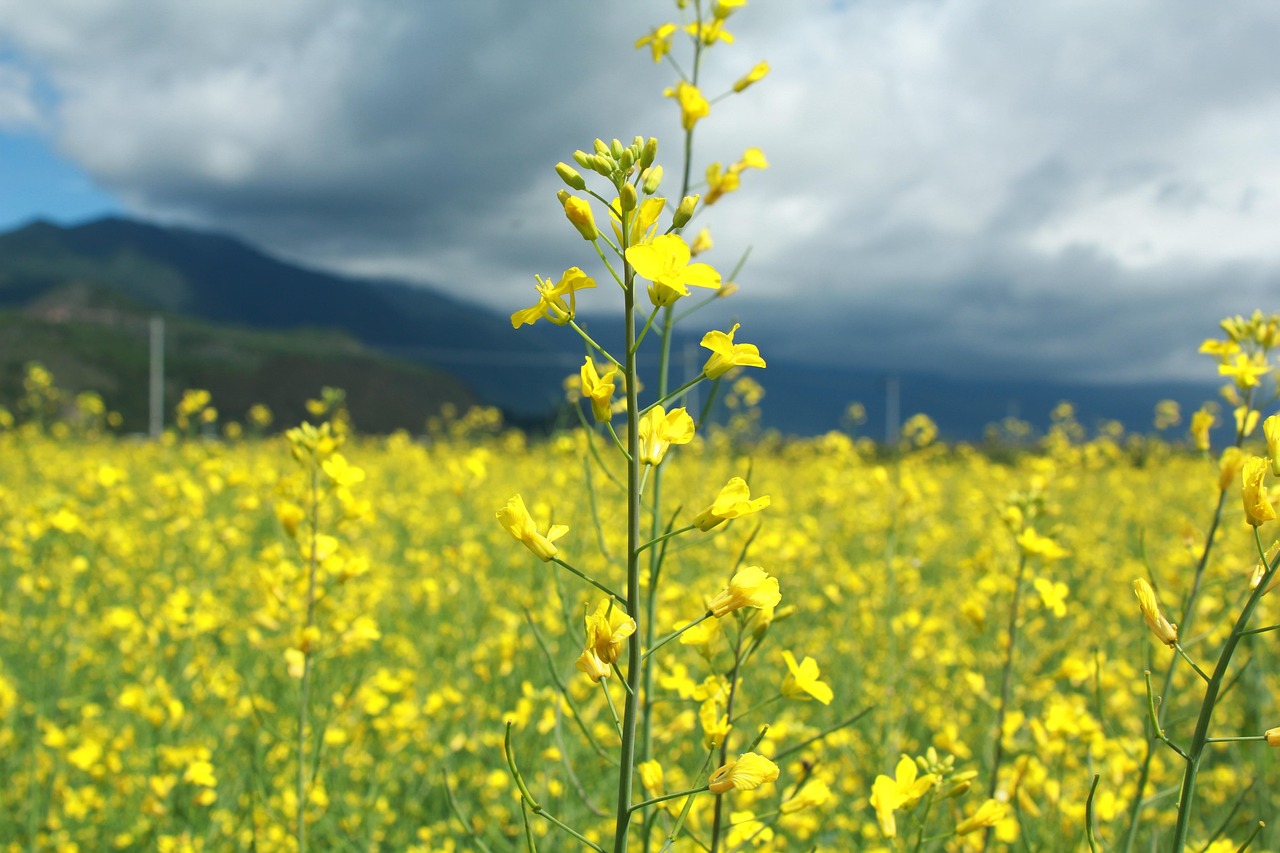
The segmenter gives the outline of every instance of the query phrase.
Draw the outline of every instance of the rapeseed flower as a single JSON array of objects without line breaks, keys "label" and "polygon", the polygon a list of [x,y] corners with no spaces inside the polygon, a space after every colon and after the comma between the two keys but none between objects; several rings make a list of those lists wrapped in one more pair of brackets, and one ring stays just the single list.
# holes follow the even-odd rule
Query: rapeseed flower
[{"label": "rapeseed flower", "polygon": [[781,596],[777,578],[769,576],[765,570],[757,566],[749,566],[737,572],[732,578],[727,588],[708,604],[708,611],[714,616],[718,618],[745,606],[757,608],[774,607],[780,602]]},{"label": "rapeseed flower", "polygon": [[658,63],[669,53],[671,46],[671,38],[679,28],[676,24],[668,22],[657,27],[648,34],[635,41],[634,47],[638,49],[648,45],[651,50],[653,62]]},{"label": "rapeseed flower", "polygon": [[692,131],[698,120],[709,115],[710,104],[697,87],[681,80],[675,88],[668,88],[664,90],[664,96],[675,98],[681,109],[682,126],[685,131]]},{"label": "rapeseed flower", "polygon": [[596,683],[609,674],[611,664],[617,661],[625,640],[635,632],[637,626],[635,620],[626,615],[616,603],[606,599],[600,603],[595,612],[587,615],[585,619],[587,641],[585,649],[576,662],[577,668],[585,673]]},{"label": "rapeseed flower", "polygon": [[565,193],[563,200],[563,206],[566,217],[585,240],[594,241],[600,236],[595,223],[590,203],[584,199]]},{"label": "rapeseed flower", "polygon": [[779,768],[769,759],[754,753],[743,753],[736,761],[731,761],[717,769],[710,778],[709,786],[712,793],[720,794],[732,790],[751,791],[762,784],[775,781],[779,775]]},{"label": "rapeseed flower", "polygon": [[1275,520],[1277,516],[1275,508],[1268,496],[1268,491],[1263,481],[1270,462],[1265,458],[1251,455],[1242,465],[1242,498],[1246,520],[1251,526],[1257,527],[1268,521]]},{"label": "rapeseed flower", "polygon": [[577,266],[565,270],[560,279],[553,284],[549,279],[544,280],[539,276],[535,276],[539,300],[534,306],[512,313],[511,318],[513,329],[526,324],[533,325],[538,319],[545,318],[556,325],[565,325],[573,319],[576,313],[576,291],[594,288],[596,283]]},{"label": "rapeseed flower", "polygon": [[1214,413],[1204,408],[1194,412],[1191,419],[1190,432],[1195,448],[1202,452],[1207,452],[1210,447],[1210,431],[1215,421]]},{"label": "rapeseed flower", "polygon": [[757,345],[734,342],[734,335],[741,325],[735,323],[730,331],[726,333],[715,330],[707,332],[701,341],[701,347],[711,350],[712,354],[704,366],[703,371],[704,376],[709,379],[718,378],[736,366],[745,366],[765,368],[767,363],[761,358]]},{"label": "rapeseed flower", "polygon": [[540,534],[521,497],[517,494],[509,500],[503,508],[497,511],[496,517],[514,538],[522,542],[540,559],[545,562],[550,561],[557,553],[557,548],[552,543],[566,533],[569,528],[565,525],[552,525],[546,535]]},{"label": "rapeseed flower", "polygon": [[675,409],[668,413],[661,405],[655,405],[641,418],[638,427],[640,459],[641,463],[654,466],[660,464],[668,448],[674,444],[688,444],[694,436],[695,426],[692,418],[683,407]]},{"label": "rapeseed flower", "polygon": [[1271,414],[1263,423],[1264,436],[1266,441],[1272,474],[1280,478],[1280,416]]},{"label": "rapeseed flower", "polygon": [[782,695],[788,698],[803,700],[816,699],[824,705],[830,704],[834,697],[831,687],[820,679],[818,663],[811,657],[806,656],[799,664],[790,651],[784,651],[783,655],[788,671],[781,688]]},{"label": "rapeseed flower", "polygon": [[1225,491],[1230,488],[1240,474],[1246,459],[1244,452],[1237,446],[1228,446],[1222,453],[1219,460],[1219,491]]},{"label": "rapeseed flower", "polygon": [[740,517],[757,512],[770,505],[772,499],[767,495],[751,500],[749,486],[742,478],[734,477],[729,480],[711,505],[698,514],[693,520],[693,524],[705,533],[726,520]]},{"label": "rapeseed flower", "polygon": [[751,69],[748,73],[737,80],[733,85],[733,92],[740,93],[750,86],[764,78],[770,72],[770,67],[767,62],[761,61]]},{"label": "rapeseed flower", "polygon": [[874,781],[869,802],[875,812],[882,835],[887,838],[896,838],[896,826],[895,811],[915,803],[936,784],[936,776],[926,775],[918,778],[918,768],[916,762],[904,754],[895,768],[895,776],[878,775]]},{"label": "rapeseed flower", "polygon": [[1162,614],[1154,591],[1148,581],[1142,578],[1133,580],[1133,590],[1139,601],[1142,614],[1149,628],[1157,638],[1171,648],[1177,643],[1178,637],[1177,626],[1169,622]]},{"label": "rapeseed flower", "polygon": [[591,358],[587,356],[580,370],[581,388],[581,395],[590,401],[594,418],[599,422],[609,422],[612,416],[612,397],[616,389],[615,378],[618,372],[616,366],[612,366],[601,376]]},{"label": "rapeseed flower", "polygon": [[987,799],[974,814],[959,823],[956,827],[955,831],[957,835],[964,835],[977,830],[994,826],[1004,819],[1006,811],[1005,805],[994,799]]},{"label": "rapeseed flower", "polygon": [[678,235],[670,234],[657,236],[647,243],[632,246],[626,250],[625,257],[639,276],[652,282],[649,292],[652,303],[656,306],[671,305],[680,297],[689,295],[688,285],[713,289],[719,289],[722,277],[713,267],[704,263],[690,263],[691,251],[687,243]]}]

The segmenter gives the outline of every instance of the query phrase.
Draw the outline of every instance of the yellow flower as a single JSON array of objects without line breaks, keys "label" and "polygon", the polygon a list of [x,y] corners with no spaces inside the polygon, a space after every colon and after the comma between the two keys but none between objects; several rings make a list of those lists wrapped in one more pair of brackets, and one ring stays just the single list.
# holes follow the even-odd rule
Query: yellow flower
[{"label": "yellow flower", "polygon": [[690,263],[691,251],[686,242],[677,235],[662,235],[654,238],[651,242],[632,246],[626,250],[625,257],[639,276],[652,282],[648,292],[655,307],[673,304],[679,297],[690,295],[686,285],[716,289],[720,287],[722,277],[713,267],[704,263]]},{"label": "yellow flower", "polygon": [[668,88],[664,90],[664,97],[675,97],[681,109],[682,125],[684,130],[689,131],[693,129],[699,119],[708,116],[710,109],[710,104],[697,87],[682,81],[674,88]]},{"label": "yellow flower", "polygon": [[1062,548],[1053,539],[1039,535],[1033,527],[1027,526],[1017,537],[1017,542],[1025,555],[1032,556],[1038,556],[1047,560],[1056,560],[1067,556],[1069,552]]},{"label": "yellow flower", "polygon": [[1265,733],[1265,737],[1268,745],[1272,747],[1280,746],[1280,728],[1270,728]]},{"label": "yellow flower", "polygon": [[704,737],[704,746],[709,749],[716,747],[724,743],[727,736],[732,727],[726,713],[721,713],[724,709],[721,701],[716,697],[710,697],[702,701],[699,711],[699,719]]},{"label": "yellow flower", "polygon": [[1060,581],[1056,582],[1037,577],[1034,581],[1034,586],[1039,594],[1044,607],[1054,613],[1056,617],[1061,618],[1065,616],[1066,612],[1065,600],[1069,589],[1066,584]]},{"label": "yellow flower", "polygon": [[580,369],[581,389],[582,396],[590,400],[594,418],[600,422],[609,422],[612,416],[612,396],[615,390],[616,366],[608,368],[602,378],[590,357],[586,357],[584,364]]},{"label": "yellow flower", "polygon": [[1257,410],[1245,405],[1239,405],[1233,411],[1233,415],[1236,425],[1237,431],[1237,435],[1245,437],[1250,436],[1253,432],[1257,425],[1260,414]]},{"label": "yellow flower", "polygon": [[[573,267],[564,271],[559,281],[552,284],[549,279],[544,281],[540,276],[535,276],[539,300],[534,306],[511,314],[512,328],[518,328],[525,324],[532,324],[544,317],[558,325],[566,325],[576,314],[576,290],[595,288],[596,283],[579,268]],[[564,301],[567,295],[569,302]]]},{"label": "yellow flower", "polygon": [[654,63],[658,63],[670,51],[671,43],[671,38],[678,29],[676,24],[667,22],[657,27],[647,35],[642,37],[636,41],[634,47],[638,49],[646,45],[650,47]]},{"label": "yellow flower", "polygon": [[739,93],[765,77],[770,72],[770,67],[767,62],[761,61],[756,65],[745,75],[737,80],[733,85],[733,92]]},{"label": "yellow flower", "polygon": [[749,566],[736,573],[732,578],[727,588],[720,593],[708,606],[709,613],[718,618],[744,606],[749,606],[757,608],[774,607],[781,601],[781,595],[777,579],[769,576],[765,570],[757,566]]},{"label": "yellow flower", "polygon": [[740,171],[732,168],[724,170],[721,164],[717,162],[709,165],[706,171],[706,178],[708,189],[703,204],[712,205],[723,195],[732,192],[738,189],[740,185]]},{"label": "yellow flower", "polygon": [[495,514],[497,518],[513,537],[522,542],[540,559],[546,562],[556,555],[558,549],[551,543],[565,534],[569,528],[565,525],[552,525],[545,536],[539,532],[520,495],[516,495],[510,499],[506,505]]},{"label": "yellow flower", "polygon": [[783,651],[783,657],[789,672],[784,679],[781,690],[784,697],[807,701],[814,698],[826,706],[834,699],[832,688],[818,678],[820,674],[817,662],[812,658],[807,656],[798,664],[790,651]]},{"label": "yellow flower", "polygon": [[694,436],[695,426],[692,418],[683,407],[666,412],[661,405],[655,405],[641,419],[638,427],[640,459],[641,463],[655,466],[660,464],[668,448],[673,444],[688,444]]},{"label": "yellow flower", "polygon": [[1177,626],[1169,622],[1162,614],[1154,591],[1147,580],[1141,578],[1133,580],[1132,588],[1140,603],[1140,609],[1149,628],[1157,638],[1171,648],[1175,645],[1178,639],[1178,633]]},{"label": "yellow flower", "polygon": [[643,787],[650,797],[656,797],[665,793],[663,768],[660,762],[655,759],[638,763],[637,770]]},{"label": "yellow flower", "polygon": [[[620,654],[624,641],[635,632],[637,626],[635,621],[621,610],[617,603],[607,599],[600,602],[595,612],[586,616],[587,645],[583,655],[591,655],[598,661],[606,665],[616,662]],[[579,663],[579,670],[588,671]],[[598,681],[599,677],[593,676],[593,681]]]},{"label": "yellow flower", "polygon": [[717,769],[710,778],[710,789],[712,793],[720,794],[730,790],[750,791],[765,783],[776,781],[779,775],[779,768],[771,760],[751,752],[742,755],[735,761],[731,761]]},{"label": "yellow flower", "polygon": [[734,344],[734,336],[741,324],[735,324],[727,334],[714,329],[706,333],[701,342],[701,346],[713,352],[704,366],[703,374],[709,379],[718,378],[736,366],[766,367],[765,361],[761,358],[757,346],[750,344]]},{"label": "yellow flower", "polygon": [[1245,454],[1239,447],[1231,446],[1224,449],[1219,461],[1219,483],[1220,491],[1226,491],[1232,484],[1240,473],[1245,461]]},{"label": "yellow flower", "polygon": [[1237,387],[1243,390],[1260,385],[1260,378],[1268,374],[1271,369],[1260,354],[1250,356],[1244,353],[1237,353],[1231,361],[1219,364],[1218,371],[1220,375],[1230,377]]},{"label": "yellow flower", "polygon": [[1202,452],[1207,452],[1210,447],[1210,432],[1215,420],[1214,414],[1209,410],[1202,408],[1193,414],[1191,419],[1190,430],[1195,448]]},{"label": "yellow flower", "polygon": [[564,210],[567,218],[584,239],[591,241],[596,240],[599,236],[589,202],[584,199],[565,193],[563,200]]},{"label": "yellow flower", "polygon": [[828,785],[819,779],[811,779],[803,788],[790,799],[782,803],[779,810],[784,814],[792,814],[808,808],[820,806],[830,800],[833,795]]},{"label": "yellow flower", "polygon": [[871,795],[869,801],[875,811],[882,835],[887,838],[896,837],[896,822],[894,814],[895,810],[911,805],[918,800],[934,786],[936,779],[932,774],[917,779],[918,772],[917,763],[904,754],[895,768],[895,776],[891,778],[885,775],[878,775],[874,781]]},{"label": "yellow flower", "polygon": [[691,255],[695,256],[711,249],[714,244],[709,229],[704,227],[699,231],[690,247]]},{"label": "yellow flower", "polygon": [[713,17],[717,19],[724,19],[730,16],[733,12],[747,4],[747,0],[715,0],[712,9]]},{"label": "yellow flower", "polygon": [[1272,474],[1280,478],[1280,416],[1271,414],[1263,423],[1264,436],[1266,441]]},{"label": "yellow flower", "polygon": [[1268,491],[1263,481],[1270,462],[1265,458],[1251,455],[1244,463],[1242,469],[1242,498],[1247,523],[1255,527],[1278,517],[1276,511],[1268,496]]},{"label": "yellow flower", "polygon": [[754,500],[750,499],[749,486],[742,478],[734,477],[725,485],[710,507],[706,508],[695,517],[693,523],[699,530],[708,531],[726,520],[754,513],[770,505],[771,501],[770,496],[762,496]]},{"label": "yellow flower", "polygon": [[685,29],[689,34],[702,41],[703,45],[710,46],[717,41],[721,41],[731,45],[735,40],[732,34],[723,29],[724,17],[714,17],[711,22],[693,23],[685,25]]},{"label": "yellow flower", "polygon": [[988,798],[973,815],[960,822],[956,827],[955,831],[957,835],[964,835],[976,830],[994,826],[1005,818],[1005,806],[996,800]]}]

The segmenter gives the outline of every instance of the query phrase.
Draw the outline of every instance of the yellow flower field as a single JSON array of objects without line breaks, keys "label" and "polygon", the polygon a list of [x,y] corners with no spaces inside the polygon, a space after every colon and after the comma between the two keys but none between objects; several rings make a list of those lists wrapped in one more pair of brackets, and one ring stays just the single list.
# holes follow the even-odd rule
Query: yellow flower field
[{"label": "yellow flower field", "polygon": [[[618,737],[603,690],[620,703],[622,684],[579,672],[583,619],[598,609],[599,591],[517,543],[494,515],[518,492],[539,529],[568,525],[554,547],[602,584],[619,584],[621,492],[598,469],[581,429],[538,441],[495,428],[484,414],[425,439],[352,437],[324,465],[326,487],[312,493],[288,440],[138,440],[24,428],[0,433],[0,835],[9,850],[295,850],[298,722],[304,718],[306,823],[314,850],[506,850],[525,846],[518,793],[502,750],[507,727],[527,792],[548,812],[598,841],[612,833],[612,755]],[[750,495],[771,497],[766,508],[671,542],[656,610],[659,637],[697,619],[741,566],[762,564],[781,586],[773,616],[709,621],[662,648],[655,686],[655,766],[639,767],[646,797],[683,790],[707,775],[702,709],[734,641],[768,631],[737,693],[728,737],[777,763],[777,782],[727,791],[731,826],[722,849],[805,850],[992,848],[1085,849],[1086,803],[1094,773],[1100,777],[1091,807],[1099,845],[1120,850],[1149,735],[1145,669],[1159,686],[1174,654],[1148,629],[1130,585],[1150,577],[1166,613],[1177,619],[1220,495],[1226,497],[1194,624],[1181,626],[1182,647],[1192,659],[1217,649],[1247,594],[1257,555],[1235,477],[1221,483],[1217,457],[1134,437],[1075,441],[1065,419],[1041,448],[995,460],[972,449],[932,444],[890,456],[840,433],[805,441],[740,441],[725,431],[697,435],[667,472],[664,500],[695,514],[733,477],[749,471]],[[1275,758],[1266,743],[1211,744],[1200,769],[1192,843],[1244,838],[1277,808]],[[1269,633],[1246,636],[1211,725],[1213,736],[1256,736],[1280,723]],[[1136,846],[1171,834],[1182,760],[1157,742]],[[1201,696],[1200,678],[1187,665],[1177,667],[1164,724],[1172,740],[1189,738]],[[710,796],[696,797],[675,850],[695,850],[708,831]],[[579,849],[542,820],[530,827],[542,850]],[[655,807],[657,842],[684,806],[675,798]],[[1003,683],[1015,589],[1021,590],[1007,688]],[[910,789],[930,773],[951,782],[922,799]],[[1279,614],[1268,596],[1251,624],[1265,627]],[[313,616],[307,628],[307,568],[316,562]],[[298,715],[303,668],[313,697],[307,717]],[[754,766],[748,756],[715,777],[726,781]],[[992,781],[997,724],[1003,729],[1000,770]]]}]

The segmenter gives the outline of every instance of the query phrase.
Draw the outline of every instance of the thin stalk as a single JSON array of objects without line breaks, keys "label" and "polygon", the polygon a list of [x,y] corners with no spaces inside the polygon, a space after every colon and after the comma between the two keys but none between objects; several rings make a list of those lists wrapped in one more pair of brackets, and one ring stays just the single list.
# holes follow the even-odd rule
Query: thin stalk
[{"label": "thin stalk", "polygon": [[[625,366],[628,428],[627,439],[627,577],[626,598],[627,612],[634,617],[646,618],[641,614],[639,561],[641,540],[641,480],[638,423],[639,419],[637,354],[635,350],[636,329],[635,272],[629,263],[624,264],[624,317],[626,362]],[[644,686],[643,674],[646,668],[642,659],[642,638],[648,631],[636,630],[628,639],[627,682],[632,689],[626,694],[621,736],[614,846],[614,853],[625,853],[628,845],[636,749],[637,723],[640,709],[639,698]],[[621,231],[625,237],[629,230],[628,216],[624,213]]]},{"label": "thin stalk", "polygon": [[[306,853],[307,847],[306,805],[308,784],[306,754],[310,691],[312,676],[312,656],[309,648],[303,651],[303,671],[301,681],[297,725],[297,763],[296,786],[297,809],[295,835],[299,853]],[[314,623],[316,598],[317,548],[319,516],[318,463],[314,457],[309,457],[309,494],[311,499],[309,525],[306,613],[303,636],[307,638]]]},{"label": "thin stalk", "polygon": [[[1020,551],[1014,591],[1006,633],[1008,646],[1001,678],[1000,702],[997,712],[995,731],[995,745],[988,792],[988,798],[994,798],[999,784],[998,773],[1004,756],[1003,737],[1003,728],[1010,697],[1013,665],[1018,634],[1017,626],[1024,576],[1027,564],[1026,554]],[[987,848],[992,831],[989,827],[984,834],[983,850]]]}]

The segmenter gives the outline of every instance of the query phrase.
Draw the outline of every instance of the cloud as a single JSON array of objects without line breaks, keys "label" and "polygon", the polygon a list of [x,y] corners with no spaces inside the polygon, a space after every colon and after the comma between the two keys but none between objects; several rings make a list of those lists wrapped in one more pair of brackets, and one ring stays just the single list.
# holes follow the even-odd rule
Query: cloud
[{"label": "cloud", "polygon": [[[798,4],[757,2],[730,19],[737,43],[710,51],[701,71],[711,95],[766,57],[775,71],[745,94],[718,101],[698,132],[698,161],[733,161],[749,145],[763,148],[773,167],[744,176],[743,189],[706,212],[717,246],[708,260],[730,268],[749,244],[742,315],[809,330],[801,344],[814,354],[897,364],[944,364],[951,370],[1123,378],[1188,374],[1198,369],[1186,356],[1222,315],[1268,306],[1280,268],[1280,247],[1271,236],[1280,206],[1280,157],[1273,145],[1280,123],[1280,6],[1251,2],[1223,6],[1185,0],[1054,0],[1012,5],[991,0],[816,2]],[[21,10],[0,0],[0,120],[49,127],[60,150],[141,215],[233,231],[296,259],[355,272],[428,280],[505,310],[525,302],[532,277],[589,261],[556,204],[553,164],[598,136],[658,135],[664,142],[669,184],[678,162],[677,110],[658,93],[673,77],[630,43],[676,9],[657,3],[467,0],[406,4],[384,0],[208,0],[117,3],[51,0]],[[31,87],[55,93],[37,106]]]}]

